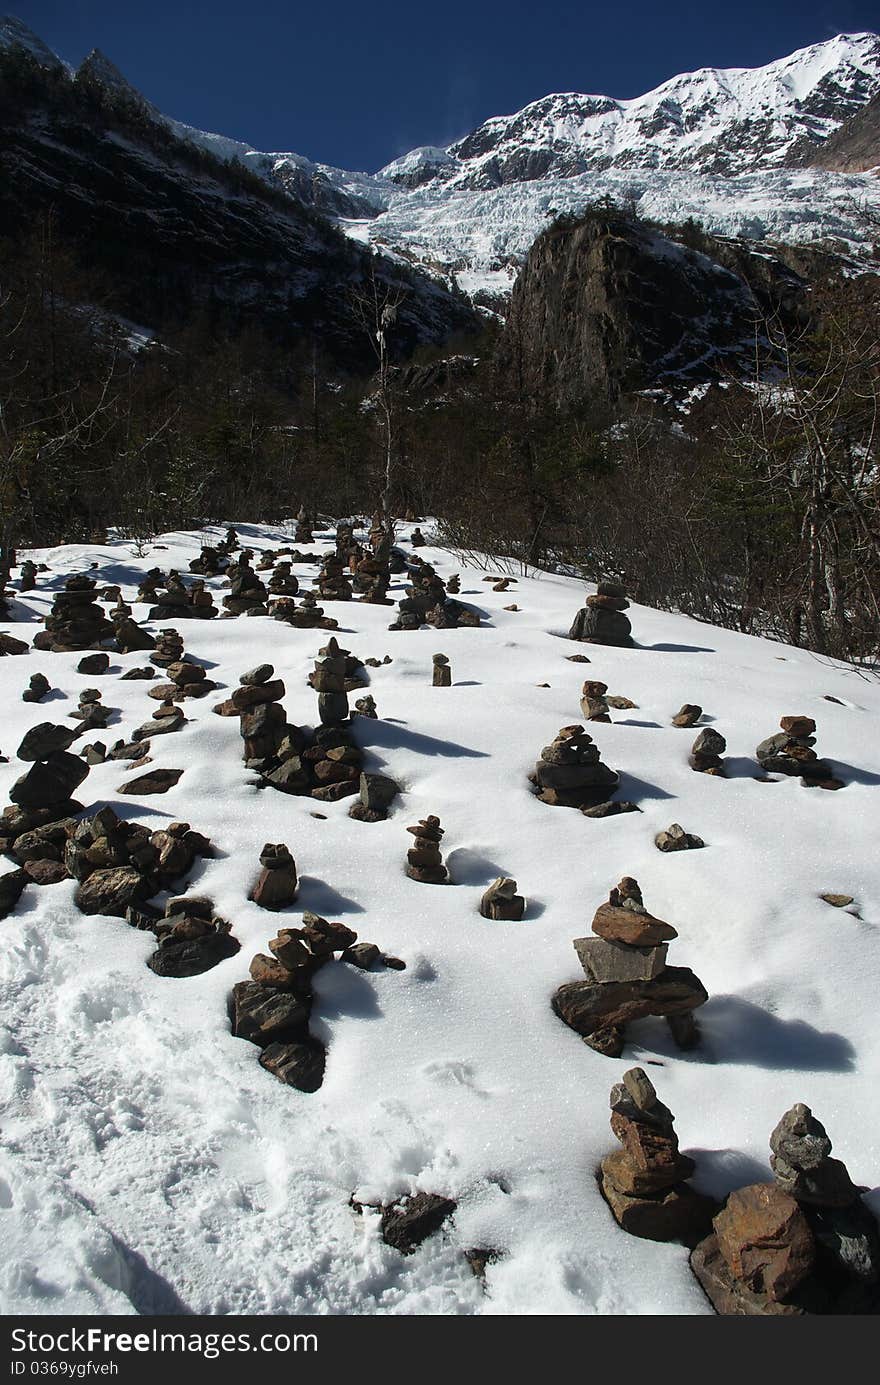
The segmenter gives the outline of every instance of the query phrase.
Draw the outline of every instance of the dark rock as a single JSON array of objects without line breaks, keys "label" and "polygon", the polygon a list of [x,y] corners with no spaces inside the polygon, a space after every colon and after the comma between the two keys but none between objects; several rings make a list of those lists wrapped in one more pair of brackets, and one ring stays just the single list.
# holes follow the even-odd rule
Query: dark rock
[{"label": "dark rock", "polygon": [[454,1200],[438,1195],[421,1192],[383,1208],[380,1224],[380,1233],[384,1242],[406,1255],[412,1254],[429,1235],[436,1233],[457,1208]]},{"label": "dark rock", "polygon": [[89,773],[89,766],[80,758],[63,751],[53,752],[44,762],[35,762],[26,775],[17,780],[10,791],[9,796],[12,802],[26,808],[48,807],[71,798],[74,791]]},{"label": "dark rock", "polygon": [[763,1294],[777,1302],[786,1298],[809,1273],[815,1261],[815,1243],[808,1224],[796,1201],[775,1184],[753,1184],[731,1193],[724,1208],[713,1221],[719,1248],[732,1274],[756,1293]]},{"label": "dark rock", "polygon": [[29,882],[29,877],[25,869],[17,869],[0,875],[0,919],[5,919],[14,909],[25,887]]},{"label": "dark rock", "polygon": [[101,914],[124,918],[128,907],[138,904],[155,892],[148,881],[135,869],[129,865],[91,871],[88,878],[81,881],[75,893],[74,901],[81,912],[88,915]]},{"label": "dark rock", "polygon": [[380,949],[372,943],[357,943],[345,949],[341,955],[341,960],[349,963],[362,970],[369,970],[381,959]]},{"label": "dark rock", "polygon": [[164,944],[148,959],[147,965],[160,977],[185,978],[204,973],[228,958],[235,955],[240,949],[240,944],[227,932],[213,932],[195,939],[175,941]]},{"label": "dark rock", "polygon": [[99,675],[104,674],[108,671],[110,663],[109,655],[105,652],[97,652],[85,656],[78,662],[77,673],[88,675]]},{"label": "dark rock", "polygon": [[237,983],[232,990],[232,1035],[264,1047],[272,1043],[299,1042],[306,1035],[311,1006],[309,1001],[289,991],[251,981]]},{"label": "dark rock", "polygon": [[183,773],[183,770],[169,769],[155,769],[127,782],[118,788],[117,792],[124,795],[139,796],[159,795],[166,792],[172,787],[176,785]]},{"label": "dark rock", "polygon": [[260,1064],[282,1082],[308,1094],[317,1091],[322,1084],[327,1056],[322,1045],[312,1037],[308,1042],[270,1044],[260,1054]]},{"label": "dark rock", "polygon": [[655,835],[655,845],[660,851],[667,852],[704,848],[706,843],[701,838],[684,830],[680,824],[672,823],[669,828]]},{"label": "dark rock", "polygon": [[693,1009],[705,1003],[709,996],[690,968],[667,967],[652,980],[596,984],[588,982],[566,983],[558,989],[553,1000],[553,1009],[567,1025],[583,1036],[592,1035],[595,1031],[623,1027],[627,1024],[650,1015],[670,1015]]},{"label": "dark rock", "polygon": [[81,733],[80,728],[72,729],[65,726],[48,723],[40,723],[29,730],[23,738],[16,753],[18,758],[26,762],[34,762],[48,759],[52,754],[67,750]]}]

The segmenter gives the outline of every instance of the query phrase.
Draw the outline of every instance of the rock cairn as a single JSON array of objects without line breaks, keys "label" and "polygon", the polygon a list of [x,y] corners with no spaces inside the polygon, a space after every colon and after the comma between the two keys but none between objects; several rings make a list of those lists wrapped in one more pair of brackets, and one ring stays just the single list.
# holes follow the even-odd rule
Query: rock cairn
[{"label": "rock cairn", "polygon": [[342,559],[336,551],[326,554],[315,581],[321,600],[348,601],[352,599],[353,590]]},{"label": "rock cairn", "polygon": [[725,737],[711,727],[702,729],[694,740],[689,757],[689,765],[694,771],[724,778],[724,765],[722,757],[727,748]]},{"label": "rock cairn", "polygon": [[763,770],[768,773],[772,772],[801,777],[802,783],[808,787],[839,788],[842,782],[835,779],[831,765],[818,757],[814,749],[816,724],[812,718],[801,716],[784,716],[780,722],[781,731],[761,742],[756,749],[756,756]]},{"label": "rock cairn", "polygon": [[830,1157],[832,1144],[824,1127],[805,1104],[799,1102],[784,1115],[770,1136],[771,1159],[775,1182],[753,1184],[733,1192],[713,1222],[713,1231],[691,1252],[691,1267],[718,1313],[728,1315],[876,1314],[880,1309],[880,1226],[841,1161]]},{"label": "rock cairn", "polygon": [[540,800],[551,805],[573,807],[583,809],[604,803],[619,786],[619,774],[602,763],[598,748],[594,745],[591,737],[580,724],[561,728],[553,742],[543,748],[532,779],[537,788]]},{"label": "rock cairn", "polygon": [[81,730],[86,731],[105,728],[110,716],[115,709],[102,704],[100,689],[87,688],[80,691],[78,707],[68,715],[82,723]]},{"label": "rock cairn", "polygon": [[305,591],[300,606],[290,597],[280,597],[272,603],[270,614],[276,619],[299,629],[307,629],[318,628],[332,630],[338,629],[338,622],[333,618],[326,616],[323,608],[318,605],[313,591]]},{"label": "rock cairn", "polygon": [[157,604],[150,609],[148,617],[150,621],[170,619],[210,619],[217,615],[217,610],[213,603],[213,597],[210,591],[206,589],[204,581],[197,581],[187,588],[178,572],[172,571],[167,578],[164,590],[152,590],[147,599],[155,600]]},{"label": "rock cairn", "polygon": [[353,580],[354,590],[360,594],[361,600],[369,604],[392,605],[392,601],[388,598],[387,593],[391,578],[390,561],[392,543],[391,536],[381,528],[371,531],[372,554],[361,557],[356,564]]},{"label": "rock cairn", "polygon": [[416,838],[407,853],[406,875],[411,879],[424,883],[445,884],[448,880],[448,872],[442,860],[440,846],[444,833],[438,817],[431,815],[414,826],[405,829]]},{"label": "rock cairn", "polygon": [[373,696],[368,694],[355,701],[355,708],[352,715],[358,715],[372,719],[378,719],[377,705]]},{"label": "rock cairn", "polygon": [[411,568],[411,583],[405,589],[405,595],[398,604],[397,620],[388,627],[392,630],[415,630],[427,623],[436,629],[447,629],[462,626],[479,626],[480,618],[477,611],[448,596],[444,582],[430,564],[421,563]]},{"label": "rock cairn", "polygon": [[169,701],[176,702],[189,698],[201,698],[217,688],[218,684],[207,677],[204,667],[192,661],[189,657],[184,655],[181,659],[171,661],[165,665],[166,674],[170,681],[159,683],[149,689],[147,695],[162,702]]},{"label": "rock cairn", "polygon": [[319,653],[320,657],[315,662],[315,667],[309,681],[318,695],[318,713],[322,725],[337,725],[347,719],[349,711],[346,685],[349,667],[348,660],[350,656],[333,638]]},{"label": "rock cairn", "polygon": [[156,708],[151,718],[145,722],[132,733],[132,742],[141,742],[146,741],[155,736],[175,733],[181,730],[187,719],[182,709],[168,698]]},{"label": "rock cairn", "polygon": [[608,688],[604,682],[593,680],[588,680],[583,683],[581,701],[581,711],[587,721],[610,723],[611,719],[609,703],[606,699]]},{"label": "rock cairn", "polygon": [[149,928],[158,939],[158,948],[148,959],[147,964],[153,972],[162,977],[186,978],[202,974],[240,951],[240,944],[232,935],[229,922],[215,914],[212,901],[202,897],[196,898],[185,895],[167,901],[164,916],[154,919],[142,910],[129,909],[126,914],[128,921],[140,928]]},{"label": "rock cairn", "polygon": [[188,566],[191,573],[211,577],[221,574],[226,566],[226,558],[217,547],[209,545],[203,545],[198,558],[191,560]]},{"label": "rock cairn", "polygon": [[299,593],[299,583],[297,578],[292,572],[292,565],[288,559],[277,563],[269,580],[268,587],[269,596],[276,596],[293,597]]},{"label": "rock cairn", "polygon": [[63,589],[56,594],[50,613],[45,617],[45,630],[34,636],[33,647],[40,650],[55,652],[73,652],[100,647],[103,642],[114,635],[113,627],[97,603],[95,580],[85,575],[68,577]]},{"label": "rock cairn", "polygon": [[657,1241],[682,1241],[692,1246],[706,1234],[718,1204],[693,1190],[686,1181],[695,1170],[694,1160],[680,1153],[671,1111],[657,1098],[656,1092],[644,1069],[637,1067],[625,1072],[621,1082],[611,1087],[611,1128],[622,1147],[603,1158],[599,1175],[600,1189],[618,1224],[631,1235]]},{"label": "rock cairn", "polygon": [[522,919],[525,911],[525,898],[517,893],[517,882],[511,878],[501,877],[496,879],[483,895],[480,901],[479,910],[482,917],[492,920],[505,921],[518,921]]},{"label": "rock cairn", "polygon": [[256,614],[266,614],[267,589],[263,582],[255,574],[246,555],[243,552],[236,564],[230,564],[227,570],[231,591],[221,600],[227,615]]},{"label": "rock cairn", "polygon": [[298,894],[299,884],[295,862],[286,845],[266,843],[263,848],[260,857],[261,872],[248,897],[252,901],[262,908],[274,911],[285,908],[294,902]]},{"label": "rock cairn", "polygon": [[68,834],[75,825],[75,815],[83,810],[83,805],[71,797],[89,773],[89,765],[80,758],[68,753],[68,749],[80,732],[53,723],[42,723],[27,732],[17,752],[18,758],[31,765],[30,770],[15,783],[10,793],[11,803],[0,816],[0,852],[13,855],[18,867],[0,877],[0,918],[4,918],[16,905],[27,884],[46,885],[68,877],[62,851]]},{"label": "rock cairn", "polygon": [[702,839],[694,834],[686,832],[680,824],[674,823],[668,828],[658,833],[655,837],[655,846],[664,853],[703,848],[706,844]]},{"label": "rock cairn", "polygon": [[37,565],[31,560],[25,560],[20,564],[19,575],[19,591],[23,593],[32,590],[36,587]]},{"label": "rock cairn", "polygon": [[297,544],[302,543],[312,543],[314,539],[313,532],[313,524],[304,506],[298,513],[296,526],[294,536],[294,540]]},{"label": "rock cairn", "polygon": [[426,545],[426,540],[419,527],[416,527],[412,532],[410,538],[410,543],[413,548]]},{"label": "rock cairn", "polygon": [[28,688],[22,692],[22,701],[31,703],[38,703],[52,690],[49,681],[40,671],[30,676]]},{"label": "rock cairn", "polygon": [[553,1010],[595,1050],[616,1058],[624,1049],[626,1024],[651,1015],[664,1016],[676,1043],[682,1048],[694,1047],[700,1034],[692,1012],[709,998],[704,988],[691,969],[666,965],[668,943],[678,935],[671,925],[647,913],[637,881],[625,876],[595,913],[592,925],[593,937],[576,938],[573,944],[588,980],[561,985],[553,998]]},{"label": "rock cairn", "polygon": [[153,650],[155,638],[132,619],[131,608],[120,602],[110,613],[115,646],[118,652],[124,654],[141,650]]},{"label": "rock cairn", "polygon": [[633,645],[630,620],[622,613],[629,607],[624,586],[611,582],[599,582],[596,595],[587,597],[585,605],[576,615],[569,633],[569,639],[613,646],[629,647]]},{"label": "rock cairn", "polygon": [[432,685],[435,687],[450,687],[452,683],[452,672],[449,660],[446,655],[441,653],[433,655],[433,670]]},{"label": "rock cairn", "polygon": [[166,668],[184,660],[184,640],[177,630],[173,628],[162,629],[156,638],[153,652],[151,656],[152,662]]}]

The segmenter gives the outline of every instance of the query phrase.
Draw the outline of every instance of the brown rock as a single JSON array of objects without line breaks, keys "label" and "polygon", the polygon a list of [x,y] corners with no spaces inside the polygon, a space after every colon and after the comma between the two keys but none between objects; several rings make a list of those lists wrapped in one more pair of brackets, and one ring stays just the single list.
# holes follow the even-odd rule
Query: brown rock
[{"label": "brown rock", "polygon": [[593,932],[603,939],[641,947],[652,947],[678,937],[677,932],[671,925],[655,918],[647,913],[603,903],[597,910],[592,923]]},{"label": "brown rock", "polygon": [[641,1238],[664,1242],[678,1241],[692,1246],[705,1237],[709,1230],[717,1204],[711,1199],[697,1192],[684,1183],[671,1188],[661,1195],[647,1196],[628,1195],[622,1192],[609,1180],[603,1180],[599,1186],[618,1224],[628,1233]]},{"label": "brown rock", "polygon": [[754,1292],[742,1281],[734,1277],[719,1247],[718,1240],[714,1233],[704,1239],[692,1250],[690,1258],[691,1268],[718,1315],[750,1316],[755,1315],[784,1316],[799,1316],[804,1314],[804,1308],[795,1304],[777,1302],[763,1294]]},{"label": "brown rock", "polygon": [[616,1150],[603,1159],[601,1167],[604,1179],[613,1183],[617,1191],[629,1196],[653,1194],[666,1189],[690,1177],[697,1167],[692,1159],[679,1153],[659,1166],[645,1169],[636,1167],[625,1150]]},{"label": "brown rock", "polygon": [[807,1221],[795,1200],[774,1184],[753,1184],[731,1193],[725,1207],[713,1221],[719,1248],[732,1274],[755,1292],[763,1294],[777,1302],[786,1298],[809,1273],[815,1260],[815,1243]]}]

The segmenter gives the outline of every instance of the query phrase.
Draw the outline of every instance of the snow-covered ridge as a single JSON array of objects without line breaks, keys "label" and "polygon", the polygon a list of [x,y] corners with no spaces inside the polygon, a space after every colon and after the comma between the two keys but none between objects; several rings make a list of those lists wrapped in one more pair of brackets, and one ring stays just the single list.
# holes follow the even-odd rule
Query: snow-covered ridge
[{"label": "snow-covered ridge", "polygon": [[[512,115],[496,116],[448,147],[422,146],[402,155],[374,174],[337,168],[289,151],[261,152],[245,142],[185,125],[147,107],[179,135],[226,159],[238,159],[298,199],[338,218],[343,229],[361,243],[375,245],[479,300],[503,303],[534,238],[560,213],[576,216],[602,197],[626,202],[641,215],[668,222],[694,217],[715,233],[799,243],[837,237],[856,249],[870,237],[862,212],[880,212],[880,180],[870,174],[844,174],[786,166],[792,149],[823,142],[880,91],[880,37],[872,33],[842,34],[755,69],[704,69],[673,77],[645,95],[625,100],[575,93],[548,95]],[[0,21],[0,44],[21,43],[43,62],[60,61],[18,20]],[[86,59],[97,75],[106,70],[113,86],[126,81],[101,54]]]}]

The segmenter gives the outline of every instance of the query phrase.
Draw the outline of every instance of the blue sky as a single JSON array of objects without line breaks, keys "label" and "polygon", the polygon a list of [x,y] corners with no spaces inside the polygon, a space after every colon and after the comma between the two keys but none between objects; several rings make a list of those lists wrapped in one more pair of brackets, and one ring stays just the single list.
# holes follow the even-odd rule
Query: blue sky
[{"label": "blue sky", "polygon": [[292,150],[321,161],[371,171],[418,144],[447,144],[491,115],[509,113],[550,92],[575,90],[632,98],[678,72],[704,66],[754,66],[839,33],[880,28],[879,0],[821,0],[689,4],[640,0],[614,4],[455,0],[430,6],[421,3],[272,0],[17,0],[6,0],[10,9],[68,61],[78,62],[93,47],[100,47],[144,94],[167,113],[190,124],[246,140],[265,150]]}]

